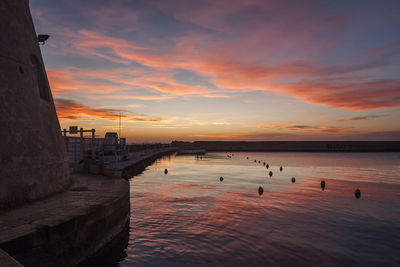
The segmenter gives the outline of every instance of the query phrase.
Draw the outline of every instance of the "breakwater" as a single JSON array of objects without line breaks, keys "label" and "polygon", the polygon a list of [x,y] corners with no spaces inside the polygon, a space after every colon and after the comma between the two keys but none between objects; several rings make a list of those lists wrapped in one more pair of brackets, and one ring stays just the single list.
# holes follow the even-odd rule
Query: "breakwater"
[{"label": "breakwater", "polygon": [[24,265],[29,266],[70,266],[78,264],[98,251],[117,236],[122,231],[126,228],[129,221],[130,210],[129,193],[129,183],[122,179],[111,179],[107,177],[79,174],[73,174],[73,186],[62,193],[4,212],[0,213],[0,248]]},{"label": "breakwater", "polygon": [[150,165],[156,160],[160,157],[170,155],[176,152],[177,148],[169,147],[168,148],[156,149],[152,149],[134,152],[129,154],[128,159],[124,161],[113,162],[105,166],[103,170],[103,174],[107,176],[128,179],[135,175],[141,173],[146,167]]},{"label": "breakwater", "polygon": [[204,149],[208,152],[240,151],[243,152],[400,152],[400,141],[265,141],[261,142],[239,141],[205,141],[185,142],[175,141],[171,143],[171,145],[180,149],[189,150],[193,150]]},{"label": "breakwater", "polygon": [[176,152],[174,151],[163,151],[142,160],[136,163],[131,165],[124,168],[122,172],[122,178],[127,179],[128,179],[141,173],[145,170],[147,166],[151,165],[159,158],[164,156],[168,156]]}]

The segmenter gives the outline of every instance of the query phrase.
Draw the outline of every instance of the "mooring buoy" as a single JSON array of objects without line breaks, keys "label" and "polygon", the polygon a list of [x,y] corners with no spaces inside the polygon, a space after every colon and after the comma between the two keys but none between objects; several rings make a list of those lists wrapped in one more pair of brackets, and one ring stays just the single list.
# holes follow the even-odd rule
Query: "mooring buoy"
[{"label": "mooring buoy", "polygon": [[355,196],[356,198],[360,198],[361,194],[360,188],[359,190],[358,187],[355,191]]},{"label": "mooring buoy", "polygon": [[165,168],[164,173],[167,174],[168,172],[167,168],[166,170]]},{"label": "mooring buoy", "polygon": [[283,168],[284,167],[280,166],[280,170],[282,173]]},{"label": "mooring buoy", "polygon": [[260,186],[258,190],[259,195],[261,196],[262,195],[264,191],[262,187]]},{"label": "mooring buoy", "polygon": [[325,182],[326,181],[321,181],[321,189],[324,190],[326,185]]},{"label": "mooring buoy", "polygon": [[221,176],[220,179],[221,183],[222,182],[224,178]]},{"label": "mooring buoy", "polygon": [[270,178],[273,174],[273,172],[271,170],[269,173]]},{"label": "mooring buoy", "polygon": [[292,177],[291,181],[293,182],[291,183],[295,183],[296,180],[295,177]]},{"label": "mooring buoy", "polygon": [[268,163],[266,166],[267,170],[269,167]]}]

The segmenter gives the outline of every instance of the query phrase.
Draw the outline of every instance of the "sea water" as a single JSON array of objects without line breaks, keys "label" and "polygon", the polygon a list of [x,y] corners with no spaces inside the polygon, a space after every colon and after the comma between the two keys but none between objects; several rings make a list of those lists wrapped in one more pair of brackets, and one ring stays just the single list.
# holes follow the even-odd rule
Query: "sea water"
[{"label": "sea water", "polygon": [[[131,210],[128,245],[125,251],[126,256],[119,264],[123,266],[324,266],[400,266],[400,153],[211,153],[201,156],[174,156],[162,158],[130,181]],[[356,198],[355,191],[358,187],[361,193],[360,198]],[[322,190],[320,181],[325,181],[326,187]],[[264,193],[259,194],[260,185]],[[269,171],[274,172],[270,178]],[[290,181],[295,177],[295,182]]]}]

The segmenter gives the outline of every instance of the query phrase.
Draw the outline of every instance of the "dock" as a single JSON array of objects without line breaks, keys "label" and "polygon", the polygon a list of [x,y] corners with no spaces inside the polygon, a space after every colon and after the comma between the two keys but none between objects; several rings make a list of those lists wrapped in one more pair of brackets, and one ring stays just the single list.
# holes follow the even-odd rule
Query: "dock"
[{"label": "dock", "polygon": [[12,266],[18,266],[18,262],[23,265],[36,266],[71,266],[79,263],[95,253],[102,247],[109,242],[126,227],[129,221],[130,208],[129,195],[129,183],[125,180],[87,174],[73,174],[73,184],[68,190],[50,197],[32,202],[14,209],[0,212],[0,248],[6,252],[1,254],[0,259],[6,261],[13,262],[12,257],[16,260]]}]

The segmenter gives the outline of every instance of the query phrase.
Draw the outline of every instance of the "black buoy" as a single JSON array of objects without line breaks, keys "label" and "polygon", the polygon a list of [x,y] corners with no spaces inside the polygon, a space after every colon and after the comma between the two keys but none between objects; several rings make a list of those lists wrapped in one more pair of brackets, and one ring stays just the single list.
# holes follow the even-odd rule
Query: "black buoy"
[{"label": "black buoy", "polygon": [[221,176],[220,179],[221,183],[222,182],[224,178]]},{"label": "black buoy", "polygon": [[248,157],[245,158],[248,159]]},{"label": "black buoy", "polygon": [[261,161],[258,161],[258,163],[261,163]]},{"label": "black buoy", "polygon": [[266,164],[264,161],[263,163],[264,167]]},{"label": "black buoy", "polygon": [[325,182],[326,181],[321,181],[321,189],[324,190],[326,185]]},{"label": "black buoy", "polygon": [[292,177],[291,181],[293,182],[291,183],[295,183],[296,180],[295,177]]},{"label": "black buoy", "polygon": [[356,198],[360,198],[361,194],[360,188],[359,190],[358,187],[355,191],[355,196]]},{"label": "black buoy", "polygon": [[260,186],[258,190],[259,195],[261,196],[262,195],[264,191],[262,187]]},{"label": "black buoy", "polygon": [[255,159],[254,162],[257,162]]},{"label": "black buoy", "polygon": [[281,167],[280,165],[280,171],[284,170],[283,169],[282,165]]},{"label": "black buoy", "polygon": [[273,172],[271,170],[269,173],[270,178],[273,174]]},{"label": "black buoy", "polygon": [[266,166],[267,170],[269,167],[268,163]]},{"label": "black buoy", "polygon": [[167,174],[168,172],[167,168],[166,170],[165,168],[164,173]]}]

